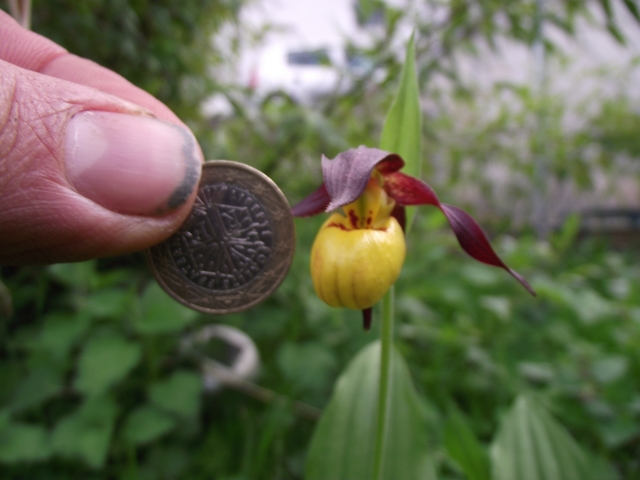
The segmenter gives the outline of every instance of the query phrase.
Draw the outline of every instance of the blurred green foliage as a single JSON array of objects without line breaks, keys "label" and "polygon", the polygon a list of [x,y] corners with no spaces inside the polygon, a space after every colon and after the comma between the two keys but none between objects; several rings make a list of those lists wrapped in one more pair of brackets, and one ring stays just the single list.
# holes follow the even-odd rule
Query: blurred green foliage
[{"label": "blurred green foliage", "polygon": [[93,0],[78,2],[71,0],[34,0],[32,7],[32,29],[58,43],[74,54],[93,60],[115,71],[164,102],[182,118],[193,121],[199,118],[200,102],[215,89],[215,83],[209,72],[224,59],[212,47],[212,36],[226,24],[236,19],[244,0],[191,0],[187,1],[167,0]]},{"label": "blurred green foliage", "polygon": [[[326,408],[334,382],[355,354],[378,336],[376,323],[371,333],[362,332],[360,313],[329,308],[315,297],[307,271],[310,247],[322,218],[297,220],[297,253],[290,274],[272,298],[246,313],[217,317],[196,314],[175,303],[152,282],[140,258],[136,256],[46,267],[2,268],[0,290],[0,476],[6,480],[119,479],[301,479],[314,422],[298,416],[292,403],[265,404],[227,388],[214,395],[203,392],[197,364],[180,352],[181,336],[213,321],[241,328],[256,342],[263,362],[258,384],[320,408]],[[640,398],[640,277],[637,251],[614,251],[602,242],[578,241],[575,217],[546,241],[502,235],[494,243],[506,262],[529,278],[540,296],[532,300],[505,272],[474,264],[460,252],[440,213],[420,209],[408,242],[408,259],[397,287],[397,345],[407,361],[424,421],[429,427],[429,448],[440,479],[486,478],[496,448],[516,448],[504,440],[517,418],[536,416],[548,438],[567,437],[566,430],[598,465],[592,467],[600,479],[639,478]],[[194,128],[208,158],[231,158],[252,164],[273,177],[293,203],[319,184],[321,152],[330,157],[352,146],[377,143],[402,64],[396,49],[409,13],[384,7],[384,31],[368,48],[349,44],[350,53],[366,56],[375,67],[357,75],[343,71],[345,88],[319,99],[311,109],[279,91],[263,97],[239,85],[221,85],[209,76],[209,68],[230,61],[211,48],[211,37],[227,23],[236,23],[241,1],[34,1],[33,28],[72,51],[108,66],[164,101]],[[433,105],[423,123],[425,170],[438,186],[452,187],[442,199],[473,187],[491,193],[481,174],[489,159],[506,165],[521,178],[531,179],[532,120],[543,105],[549,122],[546,131],[552,175],[588,186],[592,169],[614,165],[618,155],[634,158],[640,149],[633,106],[626,98],[603,104],[583,117],[583,129],[568,134],[561,126],[566,111],[560,98],[536,98],[529,89],[499,84],[491,97],[498,115],[482,117],[485,102],[457,75],[456,54],[477,51],[479,42],[491,46],[502,36],[530,45],[536,33],[534,0],[423,2],[445,8],[441,16],[416,19],[417,72],[422,93]],[[605,12],[606,28],[616,24],[608,2],[563,1],[547,11],[547,20],[571,35],[577,19],[594,3]],[[218,90],[231,101],[235,111],[212,126],[199,115],[199,101]],[[528,197],[520,182],[506,195],[510,201]],[[382,3],[362,0],[361,15],[373,14]],[[452,88],[442,89],[435,80],[446,78]],[[625,1],[626,9],[637,10],[635,1]],[[539,401],[552,412],[540,413]]]},{"label": "blurred green foliage", "polygon": [[567,432],[536,400],[525,395],[521,395],[515,400],[514,405],[501,421],[501,425],[491,448],[493,475],[494,480],[542,479],[547,480],[585,480],[599,478],[594,472],[591,460]]},{"label": "blurred green foliage", "polygon": [[[298,253],[290,275],[271,299],[248,312],[220,317],[196,315],[173,302],[150,279],[136,258],[39,267],[3,269],[3,277],[14,298],[16,313],[3,321],[0,342],[0,470],[5,478],[187,478],[302,478],[304,459],[314,422],[296,415],[292,404],[266,404],[227,389],[215,395],[203,394],[196,364],[179,352],[180,335],[214,320],[243,329],[257,344],[263,360],[259,384],[321,408],[325,406],[338,373],[357,351],[377,337],[377,323],[370,334],[361,330],[360,313],[329,308],[315,297],[307,271],[309,248],[320,219],[298,220]],[[478,465],[497,432],[501,416],[520,392],[536,393],[587,452],[618,472],[619,478],[635,478],[640,472],[636,459],[640,409],[640,357],[636,354],[640,335],[640,278],[637,254],[620,253],[593,242],[578,243],[557,233],[549,242],[503,237],[496,245],[508,263],[530,278],[540,297],[534,300],[503,272],[473,263],[461,253],[450,233],[436,229],[440,213],[419,214],[409,240],[410,259],[398,283],[398,345],[407,360],[429,434],[429,443],[441,478],[463,478],[464,464]],[[451,440],[452,430],[456,439],[468,437],[467,444]]]}]

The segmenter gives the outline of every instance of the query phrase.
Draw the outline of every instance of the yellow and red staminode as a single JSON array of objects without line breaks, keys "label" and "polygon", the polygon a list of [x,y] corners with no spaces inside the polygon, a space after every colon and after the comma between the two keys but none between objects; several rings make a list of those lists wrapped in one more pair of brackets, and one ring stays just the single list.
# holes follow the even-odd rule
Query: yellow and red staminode
[{"label": "yellow and red staminode", "polygon": [[399,276],[406,250],[404,238],[405,206],[426,204],[436,206],[444,213],[462,248],[474,259],[487,264],[503,268],[516,278],[532,295],[536,294],[524,278],[505,264],[493,250],[485,234],[472,217],[458,207],[441,203],[432,188],[424,182],[400,172],[405,163],[399,155],[362,146],[342,153],[332,160],[322,157],[324,183],[313,193],[292,208],[293,215],[303,217],[331,211],[342,207],[345,214],[335,213],[323,224],[314,242],[311,255],[311,274],[315,291],[321,299],[331,306],[363,310],[365,330],[370,327],[372,306],[386,293]]}]

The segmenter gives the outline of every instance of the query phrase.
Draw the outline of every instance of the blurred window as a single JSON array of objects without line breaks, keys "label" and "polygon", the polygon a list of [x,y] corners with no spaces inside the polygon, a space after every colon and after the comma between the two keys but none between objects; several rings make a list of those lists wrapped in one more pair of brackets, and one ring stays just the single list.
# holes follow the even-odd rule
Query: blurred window
[{"label": "blurred window", "polygon": [[364,27],[369,27],[384,26],[385,22],[385,7],[384,2],[377,0],[358,0],[354,2],[354,7],[356,15],[356,19],[359,26]]},{"label": "blurred window", "polygon": [[331,63],[328,53],[326,49],[318,49],[314,50],[308,50],[292,51],[287,54],[287,63],[290,65],[306,66],[325,65],[330,65]]}]

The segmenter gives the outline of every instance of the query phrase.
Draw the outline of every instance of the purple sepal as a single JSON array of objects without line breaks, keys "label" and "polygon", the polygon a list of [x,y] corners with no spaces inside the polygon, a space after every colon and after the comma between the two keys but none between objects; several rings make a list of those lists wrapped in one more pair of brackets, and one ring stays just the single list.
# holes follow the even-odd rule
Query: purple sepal
[{"label": "purple sepal", "polygon": [[370,178],[373,171],[384,160],[385,164],[380,166],[381,172],[396,171],[404,166],[404,162],[398,155],[377,149],[361,146],[356,149],[351,149],[341,153],[332,160],[322,155],[322,166],[324,182],[331,200],[326,209],[328,212],[353,202],[362,194]]}]

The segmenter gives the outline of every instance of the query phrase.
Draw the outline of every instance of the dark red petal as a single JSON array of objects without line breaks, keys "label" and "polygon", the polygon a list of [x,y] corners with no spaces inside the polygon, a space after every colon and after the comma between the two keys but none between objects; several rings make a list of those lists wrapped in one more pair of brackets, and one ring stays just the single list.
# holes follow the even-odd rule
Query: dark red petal
[{"label": "dark red petal", "polygon": [[451,205],[441,204],[440,207],[447,218],[461,246],[470,256],[479,261],[490,265],[503,268],[516,278],[533,296],[536,296],[535,291],[522,276],[507,266],[498,256],[492,248],[486,235],[472,217],[460,208]]},{"label": "dark red petal", "polygon": [[362,146],[355,149],[351,149],[341,153],[332,160],[322,156],[322,166],[324,181],[331,200],[326,210],[331,211],[355,201],[363,192],[376,166],[384,161],[383,169],[387,172],[400,168],[404,165],[403,160],[397,155],[377,149]]},{"label": "dark red petal", "polygon": [[365,331],[366,331],[370,330],[372,321],[372,307],[362,310],[363,316],[363,327]]},{"label": "dark red petal", "polygon": [[324,183],[318,188],[318,189],[294,206],[291,210],[293,216],[300,217],[304,217],[318,214],[325,211],[330,201],[330,198]]},{"label": "dark red petal", "polygon": [[503,268],[516,278],[533,296],[537,295],[533,289],[522,276],[507,266],[493,250],[486,235],[472,217],[460,208],[451,205],[441,204],[436,194],[430,186],[422,181],[399,172],[395,172],[385,175],[384,190],[401,205],[417,205],[426,204],[435,206],[441,209],[445,215],[461,246],[472,258],[487,264]]},{"label": "dark red petal", "polygon": [[376,170],[382,174],[386,174],[398,171],[399,170],[404,167],[404,160],[400,156],[396,155],[391,155],[386,158],[376,165]]},{"label": "dark red petal", "polygon": [[384,188],[387,193],[399,203],[404,206],[417,205],[424,205],[426,204],[440,207],[440,203],[436,194],[430,186],[423,181],[399,172],[394,172],[389,174],[384,175]]}]

